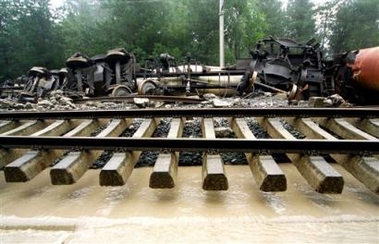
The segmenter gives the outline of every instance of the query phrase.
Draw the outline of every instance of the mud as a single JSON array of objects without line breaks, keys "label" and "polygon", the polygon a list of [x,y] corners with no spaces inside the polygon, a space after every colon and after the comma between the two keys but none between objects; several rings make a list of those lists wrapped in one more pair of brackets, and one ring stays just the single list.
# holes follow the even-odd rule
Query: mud
[{"label": "mud", "polygon": [[158,190],[148,188],[149,178],[152,168],[139,168],[134,170],[127,184],[120,187],[100,187],[98,181],[99,170],[90,170],[75,185],[61,186],[51,186],[48,169],[28,183],[5,183],[3,172],[0,172],[0,243],[30,243],[31,241],[41,243],[108,243],[112,242],[121,243],[212,243],[216,242],[235,243],[379,243],[379,196],[371,192],[339,166],[332,166],[344,176],[345,186],[342,194],[321,194],[314,191],[300,175],[292,164],[283,163],[279,165],[286,175],[288,184],[287,191],[276,193],[265,193],[260,191],[255,183],[248,166],[226,166],[225,170],[229,181],[229,191],[215,192],[208,192],[201,189],[201,167],[180,167],[178,173],[178,185],[172,190]]}]

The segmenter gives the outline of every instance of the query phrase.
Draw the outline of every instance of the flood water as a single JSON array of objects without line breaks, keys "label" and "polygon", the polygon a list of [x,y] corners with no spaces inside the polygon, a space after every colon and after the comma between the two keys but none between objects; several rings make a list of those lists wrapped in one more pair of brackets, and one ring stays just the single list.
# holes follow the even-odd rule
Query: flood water
[{"label": "flood water", "polygon": [[48,169],[28,183],[5,183],[3,172],[0,173],[0,243],[24,242],[67,243],[108,243],[112,242],[125,243],[299,243],[379,243],[379,196],[370,191],[338,165],[332,166],[344,176],[345,186],[342,194],[321,194],[314,191],[291,164],[279,164],[287,178],[287,191],[278,193],[266,193],[259,191],[248,166],[229,166],[225,168],[229,182],[229,190],[221,192],[207,192],[201,189],[201,167],[179,167],[177,186],[170,190],[149,189],[148,182],[152,168],[143,168],[135,169],[126,185],[119,187],[102,187],[98,185],[99,170],[89,170],[77,184],[66,186],[51,186]]}]

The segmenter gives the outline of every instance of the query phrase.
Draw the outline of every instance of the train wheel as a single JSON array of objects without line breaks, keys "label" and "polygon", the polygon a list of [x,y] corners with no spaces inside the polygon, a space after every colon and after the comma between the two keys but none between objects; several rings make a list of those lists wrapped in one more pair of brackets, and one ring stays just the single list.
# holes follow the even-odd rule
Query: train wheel
[{"label": "train wheel", "polygon": [[290,90],[287,94],[287,95],[288,100],[292,100],[297,99],[299,98],[297,97],[299,93],[299,92],[298,88],[296,84],[292,84],[292,88]]},{"label": "train wheel", "polygon": [[38,99],[36,95],[34,94],[23,92],[18,95],[18,101],[21,102],[28,102],[37,103]]},{"label": "train wheel", "polygon": [[118,85],[120,86],[116,86],[112,91],[111,96],[114,97],[118,97],[127,96],[131,94],[132,92],[130,88],[126,86],[122,85]]},{"label": "train wheel", "polygon": [[153,94],[155,89],[157,88],[157,84],[154,81],[150,80],[146,80],[144,81],[138,85],[138,94],[140,95],[144,95]]}]

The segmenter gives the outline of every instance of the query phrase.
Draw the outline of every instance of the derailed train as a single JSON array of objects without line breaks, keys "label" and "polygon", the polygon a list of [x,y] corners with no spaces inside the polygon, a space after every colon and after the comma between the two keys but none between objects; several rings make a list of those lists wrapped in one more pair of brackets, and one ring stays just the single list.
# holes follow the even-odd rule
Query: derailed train
[{"label": "derailed train", "polygon": [[300,92],[305,99],[311,96],[319,96],[324,93],[323,82],[323,69],[322,52],[318,50],[320,45],[312,39],[305,43],[299,43],[289,39],[277,39],[271,37],[258,41],[254,50],[250,51],[252,59],[248,68],[244,74],[237,89],[241,95],[244,92],[248,92],[255,83],[264,84],[278,88],[287,91],[291,91],[291,98],[299,97]]},{"label": "derailed train", "polygon": [[334,92],[339,94],[350,101],[354,103],[364,104],[379,103],[379,46],[377,47],[367,48],[348,52],[338,55],[331,61],[327,62],[324,74],[326,82],[328,82],[333,85]]},{"label": "derailed train", "polygon": [[237,65],[222,69],[215,67],[202,65],[188,57],[180,65],[170,54],[162,54],[154,59],[147,59],[143,67],[137,62],[134,55],[121,48],[110,50],[104,55],[97,55],[90,58],[82,53],[76,53],[66,60],[66,68],[50,71],[42,67],[33,67],[30,72],[20,96],[21,100],[34,100],[53,90],[60,89],[68,94],[76,96],[127,96],[133,93],[169,95],[184,91],[188,94],[201,91],[231,90],[240,95],[250,94],[256,86],[264,90],[287,93],[289,99],[307,99],[312,96],[328,96],[336,93],[341,95],[350,102],[363,104],[379,102],[379,47],[356,50],[337,55],[332,60],[326,60],[319,49],[320,45],[313,39],[305,43],[301,43],[288,39],[279,39],[268,37],[257,42],[255,49],[250,51],[251,59],[237,61]]},{"label": "derailed train", "polygon": [[249,91],[253,84],[261,83],[287,90],[290,98],[298,99],[301,97],[306,99],[312,96],[328,96],[336,93],[340,95],[350,102],[362,104],[375,103],[379,103],[379,47],[375,47],[351,51],[337,55],[330,60],[324,59],[322,53],[319,49],[320,45],[313,39],[304,44],[287,39],[277,39],[270,37],[257,42],[255,50],[250,52],[252,59],[237,88],[240,94]]}]

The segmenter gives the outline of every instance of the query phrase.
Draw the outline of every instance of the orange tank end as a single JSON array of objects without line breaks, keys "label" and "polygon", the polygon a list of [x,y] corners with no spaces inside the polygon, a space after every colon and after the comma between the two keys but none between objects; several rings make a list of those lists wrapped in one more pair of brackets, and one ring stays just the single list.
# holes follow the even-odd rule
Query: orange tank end
[{"label": "orange tank end", "polygon": [[355,85],[368,89],[372,90],[379,91],[379,46],[377,47],[362,49],[360,49],[356,56],[355,61],[351,66],[353,73],[353,78]]}]

